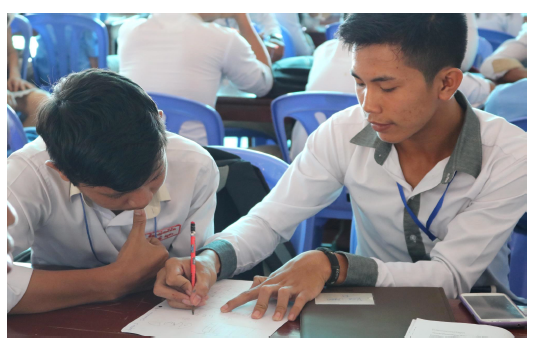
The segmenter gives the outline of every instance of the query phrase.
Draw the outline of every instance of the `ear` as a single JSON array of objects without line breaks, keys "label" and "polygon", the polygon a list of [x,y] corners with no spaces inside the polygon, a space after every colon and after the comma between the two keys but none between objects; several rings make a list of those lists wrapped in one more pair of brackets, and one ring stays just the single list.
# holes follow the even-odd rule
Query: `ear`
[{"label": "ear", "polygon": [[59,176],[60,174],[61,179],[67,182],[71,182],[70,181],[55,165],[52,160],[47,160],[45,163],[45,165],[53,169],[58,172]]},{"label": "ear", "polygon": [[164,118],[164,114],[162,110],[158,110],[158,113],[162,119]]},{"label": "ear", "polygon": [[454,95],[454,94],[458,89],[463,79],[463,74],[461,70],[457,68],[446,68],[439,72],[438,77],[440,81],[440,88],[438,98],[444,101],[450,100]]}]

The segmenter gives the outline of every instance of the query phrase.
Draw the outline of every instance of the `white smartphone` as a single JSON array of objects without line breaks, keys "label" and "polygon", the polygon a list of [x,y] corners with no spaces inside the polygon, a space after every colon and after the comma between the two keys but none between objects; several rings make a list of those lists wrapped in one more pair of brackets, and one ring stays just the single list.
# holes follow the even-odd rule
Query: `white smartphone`
[{"label": "white smartphone", "polygon": [[460,299],[477,321],[478,323],[505,327],[521,327],[527,325],[527,319],[520,310],[506,294],[500,293],[465,293],[460,295]]}]

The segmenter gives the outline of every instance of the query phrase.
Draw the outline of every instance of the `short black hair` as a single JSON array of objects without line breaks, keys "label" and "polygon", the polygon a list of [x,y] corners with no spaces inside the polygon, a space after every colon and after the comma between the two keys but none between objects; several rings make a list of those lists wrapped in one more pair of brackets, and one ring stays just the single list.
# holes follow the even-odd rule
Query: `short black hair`
[{"label": "short black hair", "polygon": [[399,47],[406,64],[422,72],[427,83],[431,83],[439,71],[447,67],[460,67],[465,55],[467,43],[467,23],[465,14],[381,14],[357,13],[349,16],[340,26],[338,35],[341,41],[352,49],[357,49],[376,44],[385,44]]},{"label": "short black hair", "polygon": [[155,103],[140,86],[125,77],[113,72],[101,69],[88,69],[62,78],[55,86],[51,98],[41,106],[38,115],[37,132],[45,141],[50,158],[58,169],[77,187],[80,183],[90,186],[104,186],[119,192],[130,192],[145,184],[150,177],[163,163],[166,143],[165,127],[160,117]]}]

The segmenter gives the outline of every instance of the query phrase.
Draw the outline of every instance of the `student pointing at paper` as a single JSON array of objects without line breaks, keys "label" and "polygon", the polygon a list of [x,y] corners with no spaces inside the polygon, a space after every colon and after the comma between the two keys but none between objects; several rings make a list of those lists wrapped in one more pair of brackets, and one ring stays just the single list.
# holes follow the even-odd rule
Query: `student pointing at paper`
[{"label": "student pointing at paper", "polygon": [[[296,301],[289,311],[289,320],[295,319],[305,304],[316,297],[325,285],[366,286],[420,286],[443,287],[447,296],[453,298],[476,287],[495,285],[498,291],[516,297],[509,291],[507,242],[516,223],[526,210],[527,157],[525,132],[500,117],[472,108],[458,88],[462,80],[461,63],[465,53],[467,28],[465,14],[351,14],[339,28],[340,40],[352,49],[352,68],[359,104],[335,114],[310,135],[305,147],[269,195],[246,215],[222,232],[209,238],[203,248],[215,251],[219,255],[214,262],[204,261],[196,269],[213,275],[197,276],[197,290],[187,302],[197,304],[207,295],[210,284],[217,279],[227,278],[251,268],[272,253],[280,242],[290,239],[297,225],[333,202],[345,185],[350,193],[358,239],[356,254],[315,250],[300,254],[267,278],[256,278],[251,288],[221,307],[221,312],[227,312],[249,301],[257,299],[252,318],[262,318],[270,297],[278,297],[275,321],[284,317],[289,300]],[[167,260],[166,274],[174,280],[182,274],[182,284],[187,287],[188,258]],[[157,287],[166,285],[163,278],[155,283]]]}]

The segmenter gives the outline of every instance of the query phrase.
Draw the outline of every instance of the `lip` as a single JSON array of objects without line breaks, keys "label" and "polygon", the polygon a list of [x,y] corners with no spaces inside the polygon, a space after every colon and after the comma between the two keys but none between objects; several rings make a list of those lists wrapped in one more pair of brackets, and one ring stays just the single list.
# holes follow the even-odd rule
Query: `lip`
[{"label": "lip", "polygon": [[389,129],[392,125],[393,124],[382,124],[374,122],[372,122],[370,123],[374,131],[379,132],[384,132]]}]

